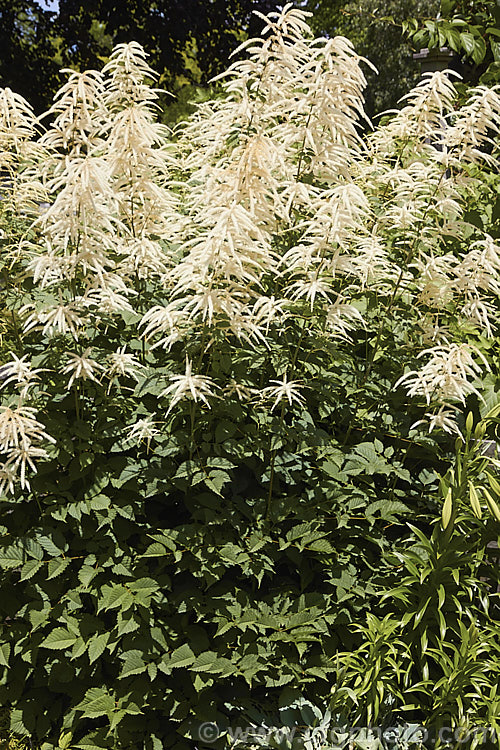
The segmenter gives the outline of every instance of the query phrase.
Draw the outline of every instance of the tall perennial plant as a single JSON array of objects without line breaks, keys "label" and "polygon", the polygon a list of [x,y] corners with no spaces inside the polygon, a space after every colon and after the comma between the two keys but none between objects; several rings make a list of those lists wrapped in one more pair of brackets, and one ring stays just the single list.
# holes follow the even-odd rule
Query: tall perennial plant
[{"label": "tall perennial plant", "polygon": [[[263,37],[243,43],[241,57],[220,77],[221,97],[203,104],[174,134],[157,122],[155,76],[136,42],[117,46],[102,71],[72,72],[41,125],[28,104],[8,89],[0,91],[2,334],[0,430],[0,590],[0,700],[11,707],[12,729],[49,748],[159,748],[200,742],[199,723],[216,722],[223,729],[263,701],[282,707],[300,693],[339,708],[338,681],[348,686],[344,720],[385,721],[395,712],[418,719],[446,720],[487,724],[493,720],[499,661],[487,591],[497,572],[483,551],[498,535],[498,486],[490,462],[487,488],[480,478],[453,495],[453,527],[449,514],[449,476],[439,485],[456,445],[471,447],[472,421],[493,407],[498,387],[496,342],[500,262],[497,217],[478,208],[495,202],[500,89],[472,88],[466,104],[458,104],[451,72],[428,74],[384,123],[371,130],[363,111],[364,64],[346,38],[312,39],[305,12],[289,6],[267,17]],[[466,695],[450,687],[449,660],[471,622],[498,657],[473,652],[484,681]],[[394,665],[364,681],[366,658],[376,671],[379,638],[386,638]],[[388,615],[386,592],[399,583],[402,565],[420,582],[395,596]],[[443,511],[445,530],[431,526]]]}]

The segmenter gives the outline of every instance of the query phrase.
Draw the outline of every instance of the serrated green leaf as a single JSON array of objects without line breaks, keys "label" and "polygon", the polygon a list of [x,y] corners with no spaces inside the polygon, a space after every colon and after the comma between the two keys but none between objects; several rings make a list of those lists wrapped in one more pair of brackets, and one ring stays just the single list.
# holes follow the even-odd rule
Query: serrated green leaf
[{"label": "serrated green leaf", "polygon": [[173,651],[168,660],[168,668],[177,668],[189,666],[193,664],[195,660],[194,654],[188,644],[184,644]]},{"label": "serrated green leaf", "polygon": [[330,554],[334,552],[334,549],[330,542],[324,539],[318,539],[318,540],[305,544],[305,549],[326,554]]},{"label": "serrated green leaf", "polygon": [[171,554],[164,545],[157,542],[155,542],[148,546],[145,552],[142,556],[145,557],[162,557],[167,554]]},{"label": "serrated green leaf", "polygon": [[111,715],[115,708],[115,699],[105,689],[96,687],[88,689],[83,700],[75,707],[77,711],[82,711],[82,718],[87,718],[91,719],[106,715]]},{"label": "serrated green leaf", "polygon": [[61,557],[62,550],[57,547],[53,541],[49,536],[41,535],[37,535],[37,541],[43,549],[49,556],[56,557]]},{"label": "serrated green leaf", "polygon": [[124,658],[124,663],[118,679],[123,679],[132,675],[139,674],[146,671],[147,667],[143,659],[143,653],[136,649],[125,652],[120,658]]},{"label": "serrated green leaf", "polygon": [[77,659],[81,657],[85,653],[87,649],[87,644],[82,637],[78,637],[73,646],[72,650],[71,659]]},{"label": "serrated green leaf", "polygon": [[0,551],[0,566],[4,569],[14,569],[23,565],[26,556],[22,547],[18,545],[14,545],[2,548]]},{"label": "serrated green leaf", "polygon": [[11,651],[11,645],[8,643],[4,643],[0,645],[0,666],[9,667],[9,659]]},{"label": "serrated green leaf", "polygon": [[96,568],[84,564],[81,568],[78,574],[78,578],[83,586],[88,587],[90,583],[97,573]]},{"label": "serrated green leaf", "polygon": [[117,608],[123,611],[127,610],[134,602],[133,594],[125,586],[118,584],[107,589],[105,597],[99,604],[99,609],[103,608],[106,610]]},{"label": "serrated green leaf", "polygon": [[105,495],[101,494],[96,496],[91,499],[89,504],[91,509],[95,511],[106,510],[110,505],[110,498]]},{"label": "serrated green leaf", "polygon": [[39,571],[43,564],[43,563],[37,560],[31,560],[26,563],[22,566],[21,572],[20,581],[28,580]]},{"label": "serrated green leaf", "polygon": [[65,628],[60,627],[56,627],[45,639],[39,646],[51,649],[64,649],[72,647],[77,640],[77,637]]},{"label": "serrated green leaf", "polygon": [[69,559],[58,558],[60,559],[52,558],[48,563],[48,571],[47,580],[55,578],[61,574],[69,565]]},{"label": "serrated green leaf", "polygon": [[90,664],[97,660],[103,653],[109,640],[110,633],[101,633],[103,634],[96,635],[91,638],[88,644],[88,650],[89,660]]}]

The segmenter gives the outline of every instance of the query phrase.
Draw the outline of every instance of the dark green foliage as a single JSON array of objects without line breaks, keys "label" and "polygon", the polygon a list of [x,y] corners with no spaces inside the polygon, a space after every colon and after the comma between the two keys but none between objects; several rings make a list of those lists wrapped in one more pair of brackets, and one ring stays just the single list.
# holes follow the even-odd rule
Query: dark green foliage
[{"label": "dark green foliage", "polygon": [[43,9],[36,0],[0,0],[0,87],[8,87],[24,96],[40,112],[48,106],[53,94],[60,84],[58,62],[54,59],[57,52],[53,29],[54,14]]},{"label": "dark green foliage", "polygon": [[264,24],[253,12],[266,13],[275,9],[274,0],[235,0],[231,2],[188,0],[176,1],[156,0],[125,2],[121,0],[60,0],[57,13],[47,11],[38,0],[0,0],[0,86],[7,86],[26,97],[39,115],[50,106],[53,96],[63,81],[58,71],[62,67],[71,67],[79,70],[100,68],[115,44],[135,40],[143,44],[149,51],[151,64],[162,76],[162,84],[176,90],[181,81],[206,85],[210,78],[224,70],[230,55],[246,36],[258,36]]},{"label": "dark green foliage", "polygon": [[481,83],[492,85],[500,80],[500,5],[497,0],[488,0],[481,2],[466,0],[442,0],[440,16],[423,20],[407,19],[403,24],[404,33],[408,33],[414,44],[422,47],[433,48],[447,47],[456,53],[455,64],[465,82],[474,84]]},{"label": "dark green foliage", "polygon": [[253,9],[265,13],[275,9],[275,3],[270,0],[233,0],[229,2],[214,0],[204,3],[194,0],[173,1],[159,0],[137,1],[124,3],[117,0],[92,0],[85,2],[78,0],[60,0],[57,24],[65,41],[68,60],[78,63],[81,69],[99,66],[99,55],[109,55],[109,48],[97,46],[92,29],[96,20],[103,24],[106,32],[112,39],[112,46],[117,43],[135,40],[147,47],[150,54],[152,67],[169,77],[180,74],[189,74],[186,64],[186,51],[194,42],[196,62],[201,72],[203,84],[226,67],[229,56],[241,40],[238,30],[244,28],[252,35],[259,34],[263,25],[252,13]]},{"label": "dark green foliage", "polygon": [[[399,357],[378,360],[366,385],[356,385],[359,365],[356,344],[350,357],[325,361],[316,341],[301,349],[300,375],[309,375],[308,409],[274,413],[241,405],[237,399],[228,399],[201,413],[190,407],[173,418],[158,440],[138,454],[125,446],[120,433],[129,416],[119,395],[107,400],[90,384],[81,394],[78,414],[72,394],[62,398],[55,387],[44,417],[47,429],[58,436],[58,450],[33,480],[31,495],[2,501],[1,597],[3,682],[0,701],[14,704],[12,730],[44,740],[67,730],[75,733],[70,747],[159,748],[195,738],[199,723],[213,720],[223,729],[230,719],[230,703],[247,710],[257,700],[272,708],[286,686],[299,689],[315,702],[326,702],[334,679],[337,651],[353,651],[362,642],[354,624],[364,622],[368,611],[396,613],[401,599],[403,628],[415,613],[415,632],[430,627],[429,651],[435,646],[441,618],[429,601],[427,619],[416,622],[425,593],[414,587],[396,588],[384,599],[379,595],[402,582],[401,566],[410,554],[403,551],[411,538],[422,544],[426,536],[407,527],[409,519],[429,534],[429,521],[435,515],[437,443],[417,445],[397,437],[413,417],[402,412],[399,393],[390,393],[390,382],[400,367]],[[251,360],[223,345],[212,355],[210,376],[216,379],[247,376],[249,383],[271,376],[275,366],[287,360],[287,346],[303,346],[300,323],[289,327],[283,347],[253,352]],[[449,549],[444,582],[451,598],[461,595],[461,571],[471,560]],[[161,387],[161,367],[157,379],[144,379],[136,386],[140,412],[153,413]],[[108,329],[108,347],[124,331]],[[450,621],[446,636],[454,644],[458,636]],[[477,549],[485,545],[474,537],[464,547]],[[431,574],[432,595],[442,596]],[[421,673],[415,660],[414,677]]]}]

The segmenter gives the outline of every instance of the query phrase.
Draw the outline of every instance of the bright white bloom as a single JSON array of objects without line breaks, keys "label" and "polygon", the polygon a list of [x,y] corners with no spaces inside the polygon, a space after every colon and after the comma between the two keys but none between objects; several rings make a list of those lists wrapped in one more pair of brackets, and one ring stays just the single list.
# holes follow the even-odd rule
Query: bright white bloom
[{"label": "bright white bloom", "polygon": [[182,304],[182,299],[168,304],[164,306],[156,306],[150,309],[143,317],[140,323],[140,327],[145,326],[143,336],[147,341],[158,334],[167,334],[154,344],[152,348],[161,347],[170,350],[172,344],[181,339],[183,331],[190,316],[185,311],[178,309]]},{"label": "bright white bloom", "polygon": [[448,344],[427,349],[420,353],[419,357],[431,355],[430,361],[419,371],[412,371],[403,376],[396,382],[395,387],[404,384],[409,396],[424,396],[428,405],[432,401],[459,401],[465,404],[466,397],[473,392],[481,399],[481,395],[469,379],[476,380],[482,373],[482,367],[472,358],[474,353],[489,371],[489,366],[486,360],[479,350],[471,345],[465,344]]},{"label": "bright white bloom", "polygon": [[462,437],[460,430],[455,420],[456,414],[461,412],[457,407],[449,407],[441,406],[437,413],[426,413],[423,419],[419,420],[410,426],[410,430],[415,428],[421,424],[428,425],[428,431],[429,435],[434,429],[441,429],[450,434],[455,434]]},{"label": "bright white bloom", "polygon": [[[93,306],[97,309],[98,314],[107,313],[114,314],[112,313],[123,312],[134,313],[134,309],[127,299],[126,295],[115,290],[109,287],[92,289],[88,292],[85,299],[85,304],[89,306]],[[130,293],[129,289],[126,293]]]},{"label": "bright white bloom", "polygon": [[444,144],[451,153],[450,163],[460,165],[466,162],[478,162],[485,161],[495,164],[495,159],[482,149],[484,144],[494,144],[495,142],[491,136],[500,132],[500,85],[489,87],[481,85],[471,89],[468,102],[453,119],[452,124],[443,130],[442,139]]},{"label": "bright white bloom", "polygon": [[172,398],[167,414],[171,411],[176,404],[183,399],[191,399],[196,402],[201,401],[211,408],[207,397],[217,397],[213,390],[218,387],[210,378],[199,375],[192,375],[192,365],[186,354],[186,366],[184,375],[176,375],[169,378],[171,385],[167,386],[159,396],[171,396]]},{"label": "bright white bloom", "polygon": [[265,388],[260,391],[260,398],[265,400],[274,399],[274,402],[271,408],[271,413],[285,399],[291,407],[295,403],[301,406],[305,405],[305,399],[299,390],[306,387],[299,381],[288,381],[286,372],[281,380],[269,380],[273,385]]},{"label": "bright white bloom", "polygon": [[4,471],[11,472],[17,476],[19,471],[18,478],[22,489],[30,489],[30,484],[26,477],[26,471],[27,465],[35,474],[37,470],[33,459],[47,458],[48,455],[45,449],[30,445],[11,448],[7,453],[7,459],[4,465]]},{"label": "bright white bloom", "polygon": [[439,309],[445,307],[453,298],[453,294],[455,286],[452,280],[452,275],[457,264],[456,258],[451,254],[447,254],[443,256],[425,255],[423,254],[411,265],[418,270],[419,276],[417,279],[417,283],[420,290],[419,299],[422,304]]},{"label": "bright white bloom", "polygon": [[334,337],[348,342],[352,342],[349,332],[365,325],[365,322],[361,313],[354,305],[345,302],[345,298],[340,294],[335,303],[329,306],[327,316],[327,324],[329,329]]},{"label": "bright white bloom", "polygon": [[[441,139],[445,118],[453,109],[457,93],[452,81],[452,76],[459,77],[454,71],[447,70],[431,73],[425,73],[415,88],[402,98],[409,103],[400,110],[394,110],[389,113],[395,112],[395,116],[388,124],[377,129],[370,140],[377,152],[389,154],[395,152],[395,141],[404,141],[413,138],[420,140],[424,151],[426,138],[430,144]],[[428,144],[427,149],[428,155],[432,158],[432,152],[441,153]]]},{"label": "bright white bloom", "polygon": [[69,149],[75,157],[86,152],[89,147],[99,142],[98,133],[102,126],[102,118],[104,114],[103,101],[103,81],[102,74],[97,71],[86,71],[81,73],[64,68],[63,73],[69,73],[69,79],[57,93],[55,101],[47,114],[56,114],[52,126],[42,138],[42,142],[53,150],[60,149]]},{"label": "bright white bloom", "polygon": [[303,297],[310,303],[310,309],[312,310],[317,296],[321,297],[327,301],[330,301],[330,295],[334,292],[329,279],[321,277],[317,273],[313,272],[308,274],[305,278],[291,284],[287,290],[293,300],[297,300]]},{"label": "bright white bloom", "polygon": [[17,480],[17,476],[11,467],[6,467],[5,464],[2,466],[0,466],[0,497],[8,494],[6,493],[14,493],[15,489],[15,485]]},{"label": "bright white bloom", "polygon": [[287,300],[278,300],[273,296],[269,297],[263,296],[257,299],[252,308],[252,314],[256,324],[265,326],[265,333],[268,333],[270,325],[277,319],[283,322],[287,315],[285,308],[287,304]]},{"label": "bright white bloom", "polygon": [[476,325],[487,338],[494,338],[496,326],[494,322],[498,317],[498,308],[493,304],[479,297],[474,298],[469,298],[465,305],[460,308],[460,314]]},{"label": "bright white bloom", "polygon": [[19,405],[14,407],[8,406],[0,406],[0,451],[4,452],[11,448],[18,448],[29,449],[33,442],[46,441],[56,443],[55,439],[46,433],[43,425],[35,419],[36,409]]},{"label": "bright white bloom", "polygon": [[26,470],[27,466],[36,473],[35,459],[46,458],[47,454],[45,449],[36,445],[37,442],[43,442],[56,443],[55,439],[46,433],[44,426],[35,417],[36,413],[35,409],[19,404],[15,407],[7,406],[0,406],[0,452],[5,455],[4,463],[0,465],[0,495],[6,491],[13,492],[15,485],[19,480],[22,489],[29,488],[29,483],[26,477]]},{"label": "bright white bloom", "polygon": [[457,291],[463,295],[465,302],[460,312],[475,324],[487,337],[492,338],[496,327],[497,309],[487,295],[493,295],[497,298],[500,294],[500,247],[490,235],[486,234],[483,240],[472,243],[470,250],[462,256],[461,261],[456,263],[453,273],[454,277],[453,281]]},{"label": "bright white bloom", "polygon": [[371,234],[356,241],[355,253],[350,259],[351,273],[359,279],[362,288],[369,287],[376,288],[379,293],[389,293],[392,289],[397,272],[390,260],[389,255],[383,244],[383,240],[377,236],[377,226],[375,226]]},{"label": "bright white bloom", "polygon": [[127,427],[124,431],[126,434],[125,442],[133,443],[138,445],[143,442],[146,442],[149,450],[150,443],[153,438],[160,434],[160,430],[156,426],[158,423],[153,420],[155,412],[146,418],[137,420],[134,424]]},{"label": "bright white bloom", "polygon": [[131,377],[137,381],[140,376],[140,370],[144,369],[144,365],[137,360],[133,354],[125,352],[126,347],[125,345],[114,352],[107,356],[110,364],[106,372],[107,376],[111,378],[119,376],[127,376]]},{"label": "bright white bloom", "polygon": [[5,151],[9,150],[13,147],[17,150],[27,141],[33,136],[36,120],[34,112],[31,106],[23,97],[7,88],[0,88],[0,144]]},{"label": "bright white bloom", "polygon": [[[27,332],[32,329],[43,326],[42,333],[49,336],[58,333],[63,335],[70,333],[76,340],[78,337],[78,328],[84,325],[84,321],[77,312],[78,308],[74,302],[70,303],[63,303],[61,299],[59,304],[52,307],[47,307],[42,310],[33,312],[25,319],[24,330]],[[26,312],[33,306],[29,304],[20,309],[21,314]]]},{"label": "bright white bloom", "polygon": [[68,391],[75,381],[80,379],[98,382],[95,376],[97,371],[106,369],[103,366],[88,356],[91,350],[89,347],[81,356],[70,352],[65,352],[71,360],[60,370],[64,374],[68,374],[71,376],[67,386]]},{"label": "bright white bloom", "polygon": [[6,363],[0,367],[0,378],[3,382],[1,383],[0,388],[4,388],[11,383],[15,383],[20,392],[21,399],[25,397],[29,389],[39,381],[39,373],[44,372],[43,368],[32,369],[31,364],[25,361],[28,355],[19,358],[11,352],[12,360]]},{"label": "bright white bloom", "polygon": [[[35,284],[39,284],[42,289],[48,286],[55,284],[60,283],[64,277],[68,267],[67,259],[56,256],[49,244],[46,251],[43,255],[36,254],[34,258],[28,263],[28,270],[33,276],[33,280]],[[39,248],[34,248],[35,252],[39,252]]]}]

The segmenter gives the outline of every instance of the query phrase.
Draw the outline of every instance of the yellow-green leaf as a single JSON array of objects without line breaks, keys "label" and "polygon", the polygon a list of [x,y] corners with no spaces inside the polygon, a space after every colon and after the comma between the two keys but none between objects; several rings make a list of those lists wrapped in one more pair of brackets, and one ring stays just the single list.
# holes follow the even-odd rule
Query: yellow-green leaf
[{"label": "yellow-green leaf", "polygon": [[498,505],[491,495],[487,489],[483,489],[484,495],[488,506],[491,512],[496,519],[496,520],[500,522],[500,509]]},{"label": "yellow-green leaf", "polygon": [[472,482],[469,481],[469,494],[471,506],[474,513],[478,518],[482,518],[482,511],[478,495],[475,487]]}]

